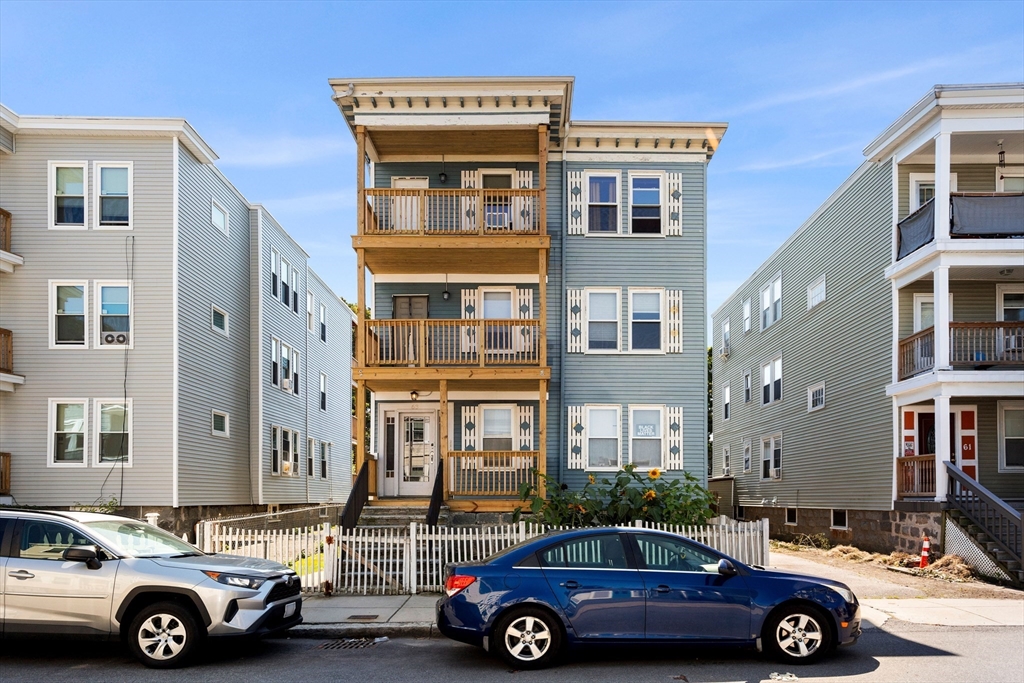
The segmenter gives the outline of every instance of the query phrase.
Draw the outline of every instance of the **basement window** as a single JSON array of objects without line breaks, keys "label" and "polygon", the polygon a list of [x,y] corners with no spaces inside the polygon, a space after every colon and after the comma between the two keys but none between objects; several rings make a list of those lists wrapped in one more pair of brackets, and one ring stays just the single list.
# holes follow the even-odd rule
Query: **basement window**
[{"label": "basement window", "polygon": [[848,528],[847,510],[841,510],[833,509],[831,512],[832,517],[831,526],[832,529],[837,529],[844,530]]}]

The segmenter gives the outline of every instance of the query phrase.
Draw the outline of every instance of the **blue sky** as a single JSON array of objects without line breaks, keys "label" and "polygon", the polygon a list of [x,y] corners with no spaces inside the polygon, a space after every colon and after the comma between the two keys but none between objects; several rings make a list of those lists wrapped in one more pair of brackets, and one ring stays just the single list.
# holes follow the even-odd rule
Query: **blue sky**
[{"label": "blue sky", "polygon": [[711,312],[860,164],[862,147],[936,83],[1024,81],[1024,2],[720,3],[108,3],[4,2],[0,4],[0,100],[20,114],[186,117],[222,158],[218,165],[251,201],[264,203],[311,254],[313,267],[345,298],[355,299],[354,257],[349,239],[354,227],[354,144],[330,96],[327,78],[356,76],[575,75],[573,118],[727,121],[730,129],[709,167],[708,305]]}]

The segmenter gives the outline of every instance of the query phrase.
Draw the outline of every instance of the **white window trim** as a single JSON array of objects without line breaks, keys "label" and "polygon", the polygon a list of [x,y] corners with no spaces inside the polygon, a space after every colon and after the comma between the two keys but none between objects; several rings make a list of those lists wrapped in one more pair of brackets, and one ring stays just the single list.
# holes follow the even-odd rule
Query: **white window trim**
[{"label": "white window trim", "polygon": [[[744,383],[743,387],[744,395],[743,403],[748,403],[752,401],[753,390],[752,379],[752,374],[749,370],[744,373],[743,379]],[[748,382],[749,384],[749,398],[748,395]]]},{"label": "white window trim", "polygon": [[314,455],[316,455],[316,441],[311,437],[307,436],[306,443],[306,477],[314,477],[314,470],[313,466],[314,462]]},{"label": "white window trim", "polygon": [[[759,455],[759,481],[782,481],[781,477],[777,480],[771,477],[771,472],[774,468],[774,461],[775,439],[782,440],[782,433],[778,432],[761,437],[759,441],[760,450]],[[769,463],[769,475],[767,478],[763,476],[763,464],[765,461],[765,453],[764,446],[765,442],[770,442],[771,447],[769,453],[768,459]],[[780,456],[780,474],[782,469],[782,459]]]},{"label": "white window trim", "polygon": [[[316,462],[318,469],[317,474],[317,478],[325,481],[330,479],[330,462],[332,446],[332,442],[320,441],[318,450]],[[326,473],[324,470],[326,464]]]},{"label": "white window trim", "polygon": [[[583,459],[584,467],[587,471],[596,472],[616,472],[622,467],[622,406],[618,404],[588,404],[584,406],[584,416],[585,426],[583,442]],[[617,464],[613,467],[591,467],[589,459],[590,419],[590,414],[592,410],[599,410],[601,409],[612,409],[616,411],[616,421],[618,425],[617,436]]]},{"label": "white window trim", "polygon": [[747,298],[742,303],[741,309],[743,318],[743,333],[745,334],[751,331],[751,314],[752,310],[751,305],[751,299]]},{"label": "white window trim", "polygon": [[[760,328],[762,331],[767,329],[780,321],[783,313],[782,306],[782,271],[780,270],[771,277],[766,285],[760,288],[759,293],[759,318]],[[773,288],[776,281],[780,281],[780,307],[779,316],[766,324],[764,318],[764,291],[769,290],[769,310],[773,310],[774,298]]]},{"label": "white window trim", "polygon": [[[479,419],[480,427],[478,445],[479,450],[484,451],[483,442],[485,435],[484,427],[485,421],[485,412],[489,410],[508,410],[510,418],[509,421],[509,437],[513,444],[512,451],[516,450],[515,445],[517,429],[516,418],[517,404],[513,403],[507,404],[479,404]],[[493,468],[484,466],[483,470],[502,469],[499,467]]]},{"label": "white window trim", "polygon": [[[629,353],[641,355],[665,355],[667,335],[667,297],[665,288],[654,288],[630,287],[627,289],[628,299],[627,322],[627,333]],[[632,324],[633,296],[639,293],[658,293],[660,297],[659,301],[660,305],[660,347],[656,349],[633,349],[632,342]]]},{"label": "white window trim", "polygon": [[[230,213],[226,207],[215,199],[211,199],[211,205],[210,224],[217,232],[226,236],[230,234]],[[219,209],[224,215],[224,226],[223,230],[213,222],[213,209]]]},{"label": "white window trim", "polygon": [[[47,225],[49,230],[87,230],[89,226],[89,196],[89,164],[85,161],[48,161],[48,196]],[[57,167],[70,167],[81,168],[83,172],[83,221],[82,225],[55,224],[55,207],[56,171]]]},{"label": "white window trim", "polygon": [[1024,401],[1013,401],[997,401],[997,424],[998,446],[998,473],[1017,473],[1024,472],[1024,467],[1011,467],[1006,465],[1005,438],[1005,420],[1004,411],[1007,409],[1019,410],[1024,409]]},{"label": "white window trim", "polygon": [[[731,342],[732,338],[731,329],[731,319],[727,317],[721,322],[721,345],[720,354],[727,355],[731,350]],[[728,337],[728,344],[727,341],[727,335]],[[728,336],[726,333],[728,330]]]},{"label": "white window trim", "polygon": [[722,393],[722,402],[723,404],[722,417],[724,423],[730,420],[733,406],[731,398],[731,381],[726,381],[723,386]]},{"label": "white window trim", "polygon": [[[48,326],[49,334],[48,348],[52,350],[79,350],[88,348],[90,324],[89,313],[89,305],[90,289],[88,280],[48,280],[49,294],[48,312],[49,318]],[[70,344],[59,344],[55,343],[56,331],[56,295],[58,286],[74,286],[83,288],[84,337],[82,343]]]},{"label": "white window trim", "polygon": [[[301,460],[301,450],[295,443],[301,441],[301,435],[298,431],[278,425],[272,425],[271,434],[271,452],[270,457],[271,472],[272,476],[289,477],[294,477],[299,475]],[[279,472],[273,473],[273,450],[275,445],[273,442],[273,429],[277,428],[278,440],[278,448],[280,460],[279,465]],[[291,457],[287,459],[283,447],[284,440],[283,436],[286,431],[290,433]],[[291,471],[286,473],[284,469],[285,462],[289,462]]]},{"label": "white window trim", "polygon": [[[760,400],[761,406],[770,405],[783,402],[784,392],[780,391],[781,396],[777,399],[775,398],[774,385],[775,381],[781,379],[781,375],[776,377],[775,366],[776,361],[782,361],[782,355],[779,354],[761,363],[759,370],[759,380]],[[769,395],[770,401],[764,402],[764,369],[766,365],[770,366],[771,380]]]},{"label": "white window trim", "polygon": [[[849,530],[849,514],[848,509],[830,509],[830,529],[837,530]],[[834,511],[843,511],[846,516],[846,525],[842,526],[838,526],[834,525]]]},{"label": "white window trim", "polygon": [[327,395],[328,385],[328,377],[326,373],[322,372],[320,374],[320,389],[317,398],[319,408],[322,412],[326,412]]},{"label": "white window trim", "polygon": [[[921,332],[922,326],[921,304],[925,302],[930,302],[934,303],[934,294],[925,292],[913,293],[913,327],[914,333]],[[953,294],[949,293],[949,315],[950,321],[953,321]],[[999,300],[997,298],[997,306]]]},{"label": "white window trim", "polygon": [[731,449],[729,445],[725,445],[722,449],[723,458],[722,465],[722,476],[730,476],[731,472]]},{"label": "white window trim", "polygon": [[[322,343],[326,344],[327,342],[325,338],[327,335],[327,308],[326,304],[322,303],[319,306],[319,317],[320,329],[316,329],[316,333]],[[515,300],[513,298],[513,306]]]},{"label": "white window trim", "polygon": [[[134,225],[134,185],[133,181],[134,175],[134,165],[132,161],[115,162],[109,161],[94,161],[93,166],[93,202],[95,221],[94,229],[108,231],[119,231],[132,230]],[[117,225],[101,225],[101,208],[100,204],[101,190],[101,172],[102,168],[128,168],[128,203],[129,209],[127,226]]]},{"label": "white window trim", "polygon": [[[90,455],[88,447],[90,441],[89,400],[85,398],[49,398],[48,403],[48,411],[47,467],[54,468],[88,468]],[[56,404],[81,404],[83,408],[83,418],[82,439],[83,457],[81,463],[57,463],[54,459],[56,416]]]},{"label": "white window trim", "polygon": [[[632,448],[634,436],[633,433],[633,415],[636,410],[656,410],[660,412],[661,434],[660,438],[661,444],[661,465],[658,469],[664,470],[667,453],[667,414],[666,405],[636,404],[630,404],[628,407],[628,415],[629,419],[628,430],[628,462],[633,464],[633,455]],[[642,468],[638,467],[637,472],[648,471],[652,468]]]},{"label": "white window trim", "polygon": [[[281,450],[280,445],[282,428],[277,425],[271,425],[270,430],[270,442],[269,463],[271,476],[281,476]],[[278,452],[277,470],[275,472],[274,453],[275,448]]]},{"label": "white window trim", "polygon": [[506,293],[510,295],[510,309],[513,317],[510,319],[518,319],[516,306],[517,300],[516,287],[514,286],[482,286],[477,288],[478,295],[479,315],[479,319],[484,319],[484,304],[485,294],[498,293]]},{"label": "white window trim", "polygon": [[[825,408],[825,382],[819,382],[819,383],[812,385],[807,388],[807,412],[816,412]],[[822,404],[816,407],[812,405],[812,401],[813,393],[820,389],[822,393]]]},{"label": "white window trim", "polygon": [[[909,173],[909,213],[916,211],[921,205],[918,200],[919,195],[918,190],[919,185],[923,183],[935,183],[935,173]],[[957,192],[957,173],[949,173],[949,192]]]},{"label": "white window trim", "polygon": [[1024,177],[1024,167],[1020,166],[999,168],[998,165],[995,170],[996,174],[996,192],[1005,192],[1004,186],[1005,186],[1003,177]]},{"label": "white window trim", "polygon": [[[823,273],[813,281],[807,288],[807,310],[810,310],[824,303],[827,299],[826,282],[826,275]],[[812,303],[812,292],[820,285],[822,292],[821,300]]]},{"label": "white window trim", "polygon": [[[786,507],[784,514],[784,525],[789,526],[797,526],[799,519],[799,512],[798,508],[792,508]],[[793,509],[794,513],[795,521],[790,522],[788,512]]]},{"label": "white window trim", "polygon": [[[118,398],[98,398],[93,401],[94,408],[93,457],[93,467],[110,467],[114,468],[121,467],[131,468],[133,464],[134,436],[133,422],[134,418],[133,399]],[[118,461],[106,462],[101,462],[99,445],[101,420],[100,413],[100,407],[104,404],[125,404],[127,412],[126,421],[128,426],[125,431],[129,437],[128,442],[128,451],[127,460],[122,463]]]},{"label": "white window trim", "polygon": [[752,466],[752,443],[751,439],[745,439],[743,442],[743,473],[750,473]]},{"label": "white window trim", "polygon": [[312,290],[307,289],[306,296],[306,303],[307,331],[311,333],[314,331],[314,295]]},{"label": "white window trim", "polygon": [[[627,176],[626,207],[626,224],[620,232],[625,235],[640,238],[666,238],[667,216],[667,203],[666,198],[667,176],[666,172],[652,171],[628,171]],[[661,233],[632,233],[632,183],[634,178],[658,178],[659,186]]]},{"label": "white window trim", "polygon": [[[1004,321],[1005,307],[1005,294],[1012,293],[1024,293],[1024,284],[996,284],[996,321]],[[951,319],[952,317],[952,303],[951,305]]]},{"label": "white window trim", "polygon": [[[279,265],[280,259],[280,255],[276,248],[271,248],[270,252],[271,260],[271,276],[270,287],[271,297],[279,299],[280,297],[280,289],[281,285],[280,278],[280,269]],[[276,276],[277,282],[277,292],[274,291],[274,280]]]},{"label": "white window trim", "polygon": [[[282,341],[272,335],[270,344],[271,356],[271,385],[277,387],[281,387],[281,370],[282,366],[281,362],[282,348]],[[274,381],[274,375],[273,366],[275,359],[275,355],[278,364],[277,373],[277,381]]]},{"label": "white window trim", "polygon": [[[93,300],[95,304],[93,308],[93,316],[94,348],[100,350],[115,350],[134,349],[134,341],[136,332],[135,321],[134,287],[132,281],[120,280],[99,280],[93,282]],[[126,285],[129,289],[128,295],[129,315],[129,343],[125,345],[114,344],[104,345],[100,343],[101,331],[100,319],[102,311],[101,288],[106,287],[119,287]]]},{"label": "white window trim", "polygon": [[[230,438],[230,417],[229,413],[223,411],[213,410],[211,412],[211,434],[217,437],[226,438]],[[224,417],[225,429],[222,433],[215,430],[214,423],[214,416],[218,415]]]},{"label": "white window trim", "polygon": [[[584,170],[583,175],[583,232],[584,236],[599,237],[623,236],[622,213],[622,172],[618,169],[606,169],[604,170]],[[589,208],[591,203],[589,192],[590,184],[589,180],[591,176],[604,177],[614,177],[616,181],[615,196],[616,200],[617,232],[591,232],[589,224]],[[609,204],[601,204],[606,206]]]},{"label": "white window trim", "polygon": [[[590,354],[597,355],[622,353],[622,323],[621,319],[622,311],[622,288],[610,288],[595,287],[583,289],[583,309],[582,313],[583,325],[583,344],[584,354]],[[617,315],[616,349],[589,349],[589,297],[590,293],[604,293],[615,294],[616,298],[615,308]],[[597,322],[609,322],[601,320]]]},{"label": "white window trim", "polygon": [[[211,317],[210,322],[211,328],[214,332],[226,337],[230,336],[229,329],[230,331],[230,321],[228,312],[222,308],[214,304],[211,304]],[[224,318],[225,328],[222,330],[215,325],[213,321],[213,316],[214,312],[220,313]]]}]

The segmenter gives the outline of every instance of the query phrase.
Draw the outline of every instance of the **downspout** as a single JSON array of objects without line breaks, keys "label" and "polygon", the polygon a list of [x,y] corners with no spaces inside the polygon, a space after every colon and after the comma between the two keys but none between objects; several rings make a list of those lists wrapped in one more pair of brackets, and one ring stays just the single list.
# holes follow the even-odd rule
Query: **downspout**
[{"label": "downspout", "polygon": [[[565,286],[567,215],[567,201],[566,188],[567,184],[566,159],[566,149],[562,143],[561,166],[562,185],[561,216],[561,222],[559,238],[560,250],[560,292],[562,317],[559,321],[559,329],[566,329],[564,322],[567,303],[567,290]],[[567,444],[567,436],[565,390],[565,363],[567,340],[559,344],[559,414],[558,418],[559,432],[557,470],[559,484],[563,479],[563,454],[562,447]]]},{"label": "downspout", "polygon": [[308,370],[310,360],[309,349],[309,336],[310,332],[308,323],[310,311],[308,310],[309,306],[308,292],[310,291],[310,283],[309,279],[310,271],[307,257],[305,264],[304,279],[306,286],[303,297],[307,310],[303,322],[305,343],[304,348],[305,365],[301,368],[305,385],[304,389],[302,389],[305,408],[306,462],[307,470],[305,478],[306,498],[306,504],[310,503],[310,486],[311,474],[309,468],[313,454],[309,452],[310,444],[310,417],[309,413],[310,383],[311,375]]}]

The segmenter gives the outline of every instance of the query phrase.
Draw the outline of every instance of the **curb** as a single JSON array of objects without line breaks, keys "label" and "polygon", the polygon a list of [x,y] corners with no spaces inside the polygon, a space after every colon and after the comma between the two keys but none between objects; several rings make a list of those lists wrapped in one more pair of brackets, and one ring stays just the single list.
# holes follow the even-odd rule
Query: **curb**
[{"label": "curb", "polygon": [[304,638],[377,638],[381,637],[398,638],[423,638],[441,636],[434,622],[372,623],[345,623],[300,624],[282,633],[283,637]]}]

